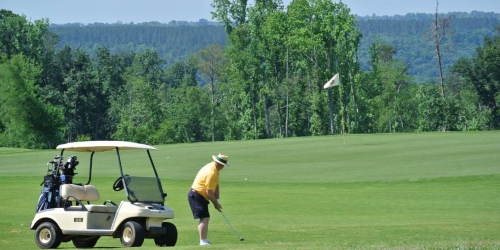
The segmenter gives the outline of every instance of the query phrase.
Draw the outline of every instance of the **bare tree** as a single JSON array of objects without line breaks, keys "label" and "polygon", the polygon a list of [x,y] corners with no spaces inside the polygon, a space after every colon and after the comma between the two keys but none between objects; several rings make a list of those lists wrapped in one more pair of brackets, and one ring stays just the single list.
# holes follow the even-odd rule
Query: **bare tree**
[{"label": "bare tree", "polygon": [[446,37],[450,35],[450,27],[452,15],[446,18],[440,18],[438,12],[439,0],[436,0],[436,6],[435,17],[432,26],[432,36],[437,58],[438,63],[439,77],[441,89],[441,96],[444,100],[445,96],[444,83],[444,79],[442,65],[441,45]]}]

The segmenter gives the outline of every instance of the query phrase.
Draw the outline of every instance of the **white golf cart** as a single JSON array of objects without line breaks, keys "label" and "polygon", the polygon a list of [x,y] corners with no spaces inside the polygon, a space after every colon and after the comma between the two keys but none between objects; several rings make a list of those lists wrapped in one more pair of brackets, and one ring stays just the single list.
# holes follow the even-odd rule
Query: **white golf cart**
[{"label": "white golf cart", "polygon": [[[43,192],[37,208],[37,212],[31,224],[30,228],[35,231],[35,242],[41,248],[56,248],[63,242],[72,241],[76,248],[93,248],[101,236],[110,236],[120,239],[123,247],[141,247],[145,238],[153,239],[157,246],[175,246],[177,239],[177,230],[175,225],[165,220],[174,218],[174,210],[164,205],[166,195],[163,191],[161,182],[149,151],[157,148],[143,144],[121,141],[88,141],[63,144],[56,147],[62,151],[52,162],[54,167],[44,179],[47,189],[52,191]],[[106,200],[101,204],[91,204],[101,199],[98,190],[91,184],[94,153],[106,151],[116,151],[120,176],[111,187],[116,191],[124,190],[127,200],[123,200],[118,204],[110,200]],[[72,177],[69,183],[62,178],[61,173],[64,168],[63,155],[66,151],[90,153],[89,175],[87,183],[78,184],[72,183]],[[124,174],[120,153],[125,150],[133,150],[146,150],[153,172],[152,177],[143,177]]]}]

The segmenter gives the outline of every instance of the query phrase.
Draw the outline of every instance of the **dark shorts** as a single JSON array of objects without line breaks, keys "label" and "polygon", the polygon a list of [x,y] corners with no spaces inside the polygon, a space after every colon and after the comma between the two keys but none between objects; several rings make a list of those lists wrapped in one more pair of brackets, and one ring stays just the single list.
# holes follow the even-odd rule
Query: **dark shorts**
[{"label": "dark shorts", "polygon": [[194,219],[200,219],[210,217],[209,211],[208,209],[209,201],[205,200],[205,198],[192,189],[188,193],[188,200],[193,216]]}]

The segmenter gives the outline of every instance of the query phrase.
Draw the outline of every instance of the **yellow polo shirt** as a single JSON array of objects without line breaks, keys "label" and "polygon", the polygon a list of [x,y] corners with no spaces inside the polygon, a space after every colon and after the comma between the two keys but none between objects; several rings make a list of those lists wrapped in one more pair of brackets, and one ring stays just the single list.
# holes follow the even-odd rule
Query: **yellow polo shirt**
[{"label": "yellow polo shirt", "polygon": [[219,171],[216,167],[215,163],[211,162],[202,167],[197,174],[191,188],[196,191],[201,195],[209,202],[209,199],[207,194],[207,190],[215,191],[219,181]]}]

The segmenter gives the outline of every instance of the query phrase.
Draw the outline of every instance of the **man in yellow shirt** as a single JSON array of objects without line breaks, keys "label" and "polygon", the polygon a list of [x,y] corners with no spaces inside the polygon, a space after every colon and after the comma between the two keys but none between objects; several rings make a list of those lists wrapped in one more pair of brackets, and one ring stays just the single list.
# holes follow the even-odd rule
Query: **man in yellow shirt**
[{"label": "man in yellow shirt", "polygon": [[229,166],[228,161],[228,156],[221,154],[216,155],[212,155],[213,161],[207,164],[199,170],[188,194],[188,201],[192,211],[194,219],[199,219],[198,229],[200,240],[200,245],[210,245],[208,238],[208,227],[210,216],[208,208],[208,204],[212,202],[216,210],[221,211],[222,207],[219,202],[219,195],[220,191],[219,186],[219,171],[223,169],[225,166]]}]

